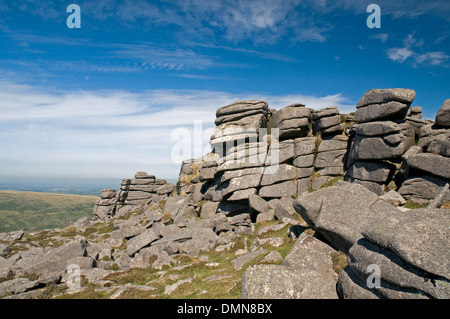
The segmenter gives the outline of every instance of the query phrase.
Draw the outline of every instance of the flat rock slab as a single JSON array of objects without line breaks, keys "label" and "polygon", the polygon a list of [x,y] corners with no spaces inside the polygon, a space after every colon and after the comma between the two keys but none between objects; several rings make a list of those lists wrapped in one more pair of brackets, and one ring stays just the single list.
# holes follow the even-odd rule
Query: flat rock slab
[{"label": "flat rock slab", "polygon": [[173,293],[178,287],[186,283],[191,283],[197,277],[195,276],[191,276],[191,277],[181,280],[171,285],[167,285],[165,288],[165,290],[164,294],[169,295]]},{"label": "flat rock slab", "polygon": [[145,247],[150,245],[153,242],[159,239],[159,238],[152,229],[147,229],[142,233],[135,237],[134,237],[127,242],[127,247],[126,251],[129,256],[132,256],[141,249]]},{"label": "flat rock slab", "polygon": [[356,106],[357,109],[368,105],[384,103],[392,101],[396,101],[407,104],[411,104],[414,99],[416,94],[414,90],[409,89],[397,88],[393,88],[389,89],[372,89],[366,92],[362,98],[359,101]]},{"label": "flat rock slab", "polygon": [[242,298],[245,299],[338,299],[335,287],[335,283],[331,285],[322,280],[321,276],[313,268],[306,272],[300,272],[285,266],[265,264],[250,266],[244,273],[242,277]]},{"label": "flat rock slab", "polygon": [[65,272],[67,265],[67,261],[73,258],[86,256],[87,239],[76,239],[50,251],[45,254],[41,254],[32,259],[30,257],[30,263],[24,266],[23,271],[28,274],[36,274],[40,275],[45,274],[56,272]]},{"label": "flat rock slab", "polygon": [[435,277],[433,281],[429,280],[430,274],[413,266],[406,262],[390,250],[381,247],[363,238],[353,245],[348,254],[349,264],[357,276],[366,282],[369,275],[367,272],[369,266],[375,264],[379,266],[381,270],[381,279],[387,281],[392,284],[406,289],[413,288],[422,291],[435,298],[444,299],[450,297],[450,282],[442,278]]},{"label": "flat rock slab", "polygon": [[415,209],[403,214],[391,214],[382,219],[377,220],[367,225],[361,232],[364,237],[382,247],[390,249],[401,258],[416,267],[431,273],[445,278],[450,279],[450,210],[424,208],[426,209]]},{"label": "flat rock slab", "polygon": [[293,203],[294,208],[310,226],[320,232],[334,245],[341,251],[346,252],[361,236],[361,231],[372,218],[378,218],[384,215],[399,212],[395,207],[379,199],[377,195],[361,185],[353,183],[339,182],[337,185],[318,190],[312,193],[307,193],[300,196]]},{"label": "flat rock slab", "polygon": [[262,254],[264,254],[268,251],[264,249],[259,249],[257,250],[248,252],[240,256],[234,260],[233,261],[233,265],[235,270],[239,270],[243,268],[245,264],[249,262],[255,258]]},{"label": "flat rock slab", "polygon": [[[420,200],[432,200],[437,196],[448,181],[448,180],[436,177],[431,175],[416,177],[411,177],[404,181],[398,192],[402,196],[407,199]],[[450,200],[450,194],[447,192],[447,200]]]},{"label": "flat rock slab", "polygon": [[407,157],[407,163],[410,167],[418,169],[429,173],[439,177],[445,178],[450,180],[450,158],[438,155],[426,153],[419,154],[415,154]]},{"label": "flat rock slab", "polygon": [[380,120],[397,119],[404,119],[408,111],[409,105],[402,103],[394,101],[380,104],[373,104],[363,107],[357,108],[354,117],[354,121],[360,123]]}]

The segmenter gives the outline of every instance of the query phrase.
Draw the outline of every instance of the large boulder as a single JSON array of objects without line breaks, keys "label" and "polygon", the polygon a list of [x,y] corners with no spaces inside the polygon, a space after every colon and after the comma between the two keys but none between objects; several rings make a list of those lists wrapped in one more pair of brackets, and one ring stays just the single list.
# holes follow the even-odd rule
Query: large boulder
[{"label": "large boulder", "polygon": [[233,122],[242,119],[242,118],[260,114],[267,116],[269,112],[268,106],[267,102],[259,100],[251,100],[247,101],[237,101],[230,105],[219,108],[216,112],[216,118],[215,122],[216,126],[229,122]]},{"label": "large boulder", "polygon": [[359,160],[380,160],[400,158],[414,143],[414,132],[406,123],[400,124],[389,121],[365,123],[352,125],[351,130],[351,134],[354,134],[351,145],[348,157],[349,165]]},{"label": "large boulder", "polygon": [[358,183],[366,187],[370,190],[378,195],[382,195],[384,190],[384,186],[388,184],[394,174],[396,169],[395,165],[385,162],[381,161],[377,162],[371,161],[358,161],[351,165],[345,174],[345,179],[351,182]]},{"label": "large boulder", "polygon": [[[437,196],[448,181],[448,180],[437,177],[430,175],[423,176],[411,176],[406,179],[402,184],[398,191],[405,199],[417,201],[428,201],[433,199]],[[450,202],[450,193],[449,192],[446,197]]]},{"label": "large boulder", "polygon": [[338,276],[333,270],[331,254],[334,250],[314,237],[305,234],[299,238],[282,265],[260,265],[250,266],[244,273],[242,277],[242,298],[255,299],[337,299],[336,284]]},{"label": "large boulder", "polygon": [[319,232],[323,234],[328,241],[341,251],[346,252],[355,242],[361,238],[361,230],[374,218],[378,218],[387,215],[394,214],[399,212],[396,207],[379,199],[377,195],[361,185],[344,182],[340,182],[335,186],[327,187],[311,193],[306,193],[299,196],[293,203],[294,208],[308,224]]},{"label": "large boulder", "polygon": [[148,229],[143,232],[138,235],[139,236],[134,237],[127,242],[127,246],[126,251],[129,256],[132,256],[140,250],[145,247],[150,245],[153,242],[159,239],[159,238],[155,233],[153,229]]},{"label": "large boulder", "polygon": [[417,169],[439,177],[445,179],[450,180],[450,158],[438,155],[427,153],[422,153],[420,154],[416,154],[412,155],[407,158],[407,165],[411,168]]},{"label": "large boulder", "polygon": [[29,256],[28,258],[23,258],[19,264],[21,267],[20,273],[40,275],[54,273],[63,273],[69,265],[68,262],[74,258],[87,256],[86,248],[88,244],[86,238],[77,238],[57,248],[51,250],[47,252]]},{"label": "large boulder", "polygon": [[[449,239],[450,233],[448,226],[450,222],[449,210],[429,208],[416,209],[403,213],[388,215],[384,218],[377,219],[367,224],[361,232],[363,238],[359,239],[350,249],[348,253],[349,266],[341,273],[338,285],[338,291],[343,298],[364,298],[368,296],[378,298],[412,299],[435,298],[449,299],[450,293]],[[370,270],[374,265],[378,267],[378,283],[373,282],[373,275]]]},{"label": "large boulder", "polygon": [[450,128],[450,99],[446,99],[448,100],[445,100],[441,107],[437,112],[435,121],[437,125],[441,127]]},{"label": "large boulder", "polygon": [[421,127],[419,134],[420,138],[418,144],[424,151],[428,151],[429,146],[438,142],[442,143],[450,138],[450,128],[441,128],[434,124],[428,124]]},{"label": "large boulder", "polygon": [[395,101],[400,102],[406,104],[411,104],[415,97],[415,91],[410,89],[393,88],[391,89],[372,89],[366,92],[363,97],[359,101],[356,107],[359,108],[367,106],[373,104],[377,104],[386,103],[391,101]]},{"label": "large boulder", "polygon": [[412,210],[402,214],[392,214],[386,215],[385,219],[378,219],[367,225],[362,231],[363,237],[380,246],[391,250],[401,258],[418,268],[439,276],[450,279],[450,230],[448,227],[450,224],[450,210],[436,209],[425,208]]},{"label": "large boulder", "polygon": [[382,120],[403,119],[405,118],[408,110],[408,104],[393,101],[381,104],[373,104],[368,106],[357,108],[354,117],[354,121],[361,123]]},{"label": "large boulder", "polygon": [[357,109],[354,116],[354,121],[362,123],[366,122],[384,120],[404,119],[408,113],[408,109],[415,97],[415,91],[408,89],[372,89],[365,93],[356,106]]},{"label": "large boulder", "polygon": [[312,109],[304,107],[304,104],[293,104],[281,109],[274,113],[271,119],[272,128],[276,128],[279,129],[279,139],[281,140],[305,136],[308,134],[309,129],[309,125],[311,121],[312,115]]},{"label": "large boulder", "polygon": [[[434,298],[447,298],[450,294],[450,282],[442,277],[430,276],[430,273],[416,267],[401,258],[391,250],[382,247],[364,238],[353,245],[348,254],[348,258],[350,262],[350,267],[360,279],[367,282],[367,269],[372,265],[378,265],[381,270],[381,278],[383,282],[380,287],[376,288],[380,293],[386,297],[401,297],[401,295],[393,296],[392,292],[386,292],[385,288],[386,282],[393,286],[397,286],[399,291],[408,291],[419,294],[422,292]],[[434,277],[434,280],[429,280],[430,277]]]}]

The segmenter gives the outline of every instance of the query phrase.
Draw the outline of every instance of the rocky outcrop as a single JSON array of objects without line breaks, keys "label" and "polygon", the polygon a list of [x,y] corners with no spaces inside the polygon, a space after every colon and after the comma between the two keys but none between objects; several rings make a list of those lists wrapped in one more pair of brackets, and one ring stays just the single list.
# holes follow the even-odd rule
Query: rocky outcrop
[{"label": "rocky outcrop", "polygon": [[169,195],[174,191],[175,186],[162,179],[158,179],[153,175],[149,175],[145,172],[141,171],[136,173],[134,179],[123,179],[120,186],[120,190],[106,189],[102,190],[100,199],[95,204],[93,213],[96,219],[100,219],[104,220],[112,217],[116,215],[123,215],[128,213],[144,203],[150,202],[157,203]]},{"label": "rocky outcrop", "polygon": [[[292,203],[295,209],[311,227],[324,236],[328,244],[347,254],[348,266],[340,273],[337,288],[340,298],[362,299],[394,298],[392,299],[435,298],[445,299],[450,296],[449,265],[449,210],[433,208],[417,209],[401,212],[391,204],[398,204],[398,194],[380,197],[358,184],[341,182],[334,186],[301,196]],[[441,202],[449,188],[447,184],[437,201]]]},{"label": "rocky outcrop", "polygon": [[[340,114],[336,106],[315,110],[298,103],[277,110],[269,109],[267,102],[258,100],[236,102],[218,109],[214,129],[210,137],[211,152],[199,158],[183,161],[176,186],[140,170],[132,179],[123,179],[119,190],[104,189],[94,208],[94,219],[81,219],[67,229],[43,234],[57,238],[50,243],[38,244],[38,238],[22,241],[23,232],[0,234],[0,296],[34,296],[40,288],[69,281],[69,265],[77,265],[87,280],[106,287],[113,284],[107,277],[114,269],[123,271],[138,268],[158,270],[173,266],[184,258],[206,259],[205,252],[227,252],[236,244],[232,239],[245,237],[245,242],[228,261],[236,272],[242,272],[242,298],[449,298],[448,211],[437,208],[450,199],[450,192],[446,193],[450,179],[450,129],[447,123],[448,99],[437,114],[435,123],[422,119],[422,108],[410,107],[416,92],[406,89],[369,90],[357,104],[354,115]],[[201,276],[180,279],[165,288],[165,293],[172,295],[179,286],[196,282]],[[402,206],[409,200],[418,201],[433,200],[428,208],[412,211]],[[374,279],[369,271],[374,264],[380,268],[380,286],[369,287],[368,280]],[[296,241],[285,258],[272,248],[287,244],[288,237]],[[205,281],[224,280],[231,274],[209,276]],[[127,287],[121,285],[113,294],[114,299],[127,291]],[[343,254],[347,255],[348,267],[337,266]],[[136,289],[148,292],[155,288],[135,284]],[[278,237],[266,237],[267,233],[276,233]],[[255,238],[248,246],[247,238]],[[215,263],[210,263],[204,267],[215,267]]]},{"label": "rocky outcrop", "polygon": [[[450,162],[448,161],[450,152],[450,128],[437,122],[434,124],[428,124],[420,127],[418,146],[414,148],[414,152],[409,152],[408,156],[405,156],[403,162],[404,170],[403,182],[399,188],[399,193],[407,199],[417,201],[428,201],[436,197],[439,192],[440,188],[450,181]],[[445,116],[445,110],[449,100],[446,100],[438,113],[436,120],[441,116]],[[450,201],[450,193],[446,198]]]},{"label": "rocky outcrop", "polygon": [[382,90],[369,90],[358,103],[354,118],[356,123],[350,127],[349,132],[351,139],[346,168],[345,180],[362,184],[380,196],[394,177],[396,168],[388,162],[400,162],[402,155],[415,143],[415,133],[413,128],[406,123],[405,119],[415,95],[414,90],[402,89],[386,89]]},{"label": "rocky outcrop", "polygon": [[[350,249],[348,253],[349,267],[340,277],[338,287],[341,296],[348,298],[361,298],[368,295],[379,298],[402,298],[413,299],[436,298],[445,299],[450,296],[449,233],[448,227],[450,220],[449,211],[433,209],[417,209],[406,213],[390,215],[385,219],[381,219],[367,225],[362,231],[363,238],[359,239]],[[377,265],[379,272],[378,283],[372,281],[371,265]]]}]

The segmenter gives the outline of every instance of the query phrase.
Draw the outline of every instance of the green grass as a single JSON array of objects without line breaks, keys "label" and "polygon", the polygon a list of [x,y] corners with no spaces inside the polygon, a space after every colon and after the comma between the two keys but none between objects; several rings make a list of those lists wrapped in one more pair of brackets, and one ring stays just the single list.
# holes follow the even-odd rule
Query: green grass
[{"label": "green grass", "polygon": [[94,204],[98,197],[92,196],[73,195],[61,194],[15,191],[0,191],[0,232],[7,232],[22,229],[29,231],[37,231],[45,229],[65,227],[73,223],[80,218],[87,216],[91,218]]},{"label": "green grass", "polygon": [[428,202],[422,203],[410,201],[407,201],[405,205],[404,206],[405,208],[414,209],[420,208],[424,208],[428,206]]},{"label": "green grass", "polygon": [[[246,240],[249,251],[253,241],[257,236],[256,232],[262,227],[279,223],[275,221],[266,221],[255,224],[255,232],[251,234],[242,234],[232,239],[234,246],[228,251],[217,252],[213,250],[201,253],[198,257],[191,257],[184,255],[174,256],[176,264],[171,267],[165,265],[160,271],[150,267],[143,269],[136,268],[124,271],[120,269],[104,278],[112,282],[110,291],[99,290],[100,287],[84,282],[82,291],[72,294],[64,294],[64,289],[51,288],[43,294],[43,298],[98,299],[107,299],[119,289],[114,287],[128,284],[152,287],[156,289],[147,291],[131,287],[127,288],[118,298],[123,299],[145,299],[149,298],[166,299],[237,299],[241,297],[241,283],[242,275],[250,265],[258,264],[271,251],[278,251],[284,259],[296,241],[288,237],[288,230],[291,225],[287,225],[278,231],[273,231],[262,234],[258,238],[277,237],[283,238],[283,244],[278,247],[273,247],[267,244],[259,247],[264,248],[268,251],[250,261],[241,270],[235,270],[233,260],[237,258],[235,254],[237,250],[244,248]],[[165,287],[192,276],[196,278],[192,281],[181,285],[170,295],[165,294]],[[204,280],[213,275],[227,277],[214,281]],[[208,263],[219,263],[217,267],[208,266]],[[176,269],[177,266],[187,266],[182,269]],[[89,229],[84,233],[90,233]]]}]

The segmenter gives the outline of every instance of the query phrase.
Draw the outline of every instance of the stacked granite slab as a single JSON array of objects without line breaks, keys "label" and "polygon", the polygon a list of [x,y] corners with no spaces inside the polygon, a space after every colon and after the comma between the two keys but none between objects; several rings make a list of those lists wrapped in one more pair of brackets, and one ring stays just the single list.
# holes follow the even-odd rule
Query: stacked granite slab
[{"label": "stacked granite slab", "polygon": [[[299,103],[290,105],[279,110],[269,110],[266,102],[260,101],[240,101],[219,109],[216,113],[216,127],[211,136],[211,145],[216,156],[216,166],[212,163],[204,163],[199,167],[212,172],[204,171],[209,179],[205,183],[208,187],[203,196],[203,200],[218,202],[217,211],[226,215],[244,213],[249,213],[249,196],[257,197],[262,201],[268,201],[286,196],[295,196],[300,192],[308,191],[314,164],[315,137],[306,137],[312,134],[311,126],[312,110]],[[214,207],[212,203],[207,203],[209,207]],[[267,125],[269,130],[262,131]],[[245,133],[250,129],[249,135]],[[247,121],[247,117],[253,118]],[[251,134],[256,131],[256,135]]]},{"label": "stacked granite slab", "polygon": [[313,110],[300,103],[296,103],[283,108],[273,113],[270,121],[271,123],[271,127],[279,130],[279,140],[293,139],[294,138],[307,136],[310,130],[311,123],[312,119],[312,112]]},{"label": "stacked granite slab", "polygon": [[332,180],[344,175],[344,159],[347,153],[348,141],[348,137],[344,135],[332,135],[323,139],[318,148],[314,164],[315,170],[315,174],[311,189],[316,190]]},{"label": "stacked granite slab", "polygon": [[403,155],[415,142],[414,130],[404,121],[415,95],[415,91],[408,89],[371,89],[358,102],[354,116],[355,124],[351,125],[348,132],[351,139],[346,165],[345,180],[362,184],[380,196],[394,176],[396,167],[392,163],[400,163]]},{"label": "stacked granite slab", "polygon": [[115,215],[116,206],[117,202],[116,195],[117,195],[117,191],[112,189],[104,189],[101,191],[101,195],[99,199],[97,200],[95,205],[93,214],[98,218],[102,219],[106,219],[111,217]]},{"label": "stacked granite slab", "polygon": [[255,141],[257,140],[260,129],[266,127],[270,111],[268,107],[267,102],[258,100],[252,100],[250,101],[239,101],[229,105],[219,108],[216,112],[216,118],[215,122],[216,126],[211,134],[210,143],[213,153],[219,154],[221,157],[225,155],[228,149],[239,143],[246,140]]},{"label": "stacked granite slab", "polygon": [[177,193],[185,193],[189,194],[194,192],[192,190],[195,185],[196,189],[201,188],[203,194],[214,184],[218,163],[219,156],[213,153],[209,153],[200,158],[194,159],[190,159],[183,161],[181,167],[179,175],[177,189]]},{"label": "stacked granite slab", "polygon": [[106,189],[102,191],[101,196],[94,207],[94,219],[102,219],[109,218],[116,215],[123,215],[137,208],[141,205],[150,202],[157,202],[171,194],[174,190],[175,186],[163,179],[158,179],[153,175],[149,175],[145,172],[141,171],[136,173],[134,179],[123,179],[121,183],[120,190],[116,191],[111,189]]},{"label": "stacked granite slab", "polygon": [[420,135],[421,128],[425,126],[433,123],[432,121],[428,120],[422,118],[422,107],[418,106],[411,106],[405,119],[406,123],[414,130],[416,139],[417,141],[420,137],[421,133]]},{"label": "stacked granite slab", "polygon": [[[417,147],[414,147],[415,152],[410,152],[405,158],[405,179],[398,192],[407,199],[419,201],[422,200],[430,200],[436,197],[440,190],[445,184],[450,182],[450,98],[443,103],[436,116],[435,123],[433,124],[424,125],[420,130],[420,138]],[[450,195],[446,196],[450,201]]]},{"label": "stacked granite slab", "polygon": [[298,138],[294,140],[294,148],[292,164],[302,172],[297,179],[297,194],[301,194],[309,191],[311,186],[311,178],[314,171],[314,163],[316,150],[318,141],[316,137],[304,137],[302,138]]},{"label": "stacked granite slab", "polygon": [[342,134],[345,127],[345,123],[346,122],[342,123],[338,108],[334,106],[329,107],[313,111],[313,130],[315,135],[320,134],[322,137],[328,135]]}]

